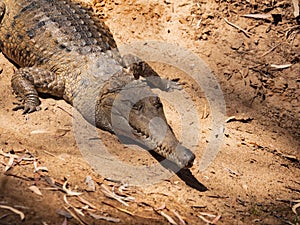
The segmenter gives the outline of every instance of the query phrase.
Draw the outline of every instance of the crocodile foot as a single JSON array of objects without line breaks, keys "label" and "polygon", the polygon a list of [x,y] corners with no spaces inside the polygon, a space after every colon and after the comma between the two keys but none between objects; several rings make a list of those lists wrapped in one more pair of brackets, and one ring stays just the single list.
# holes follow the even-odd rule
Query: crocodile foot
[{"label": "crocodile foot", "polygon": [[27,101],[14,102],[13,104],[16,105],[12,110],[14,111],[23,110],[23,113],[21,114],[27,114],[32,113],[32,112],[41,110],[41,107],[40,106],[35,103],[37,102],[32,102],[28,101],[28,98]]}]

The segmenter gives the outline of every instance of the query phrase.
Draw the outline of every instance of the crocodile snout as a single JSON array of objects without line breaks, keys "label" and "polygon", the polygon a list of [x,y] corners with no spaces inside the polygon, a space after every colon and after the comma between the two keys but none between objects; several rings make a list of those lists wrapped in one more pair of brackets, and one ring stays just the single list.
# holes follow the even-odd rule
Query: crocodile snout
[{"label": "crocodile snout", "polygon": [[176,152],[175,152],[177,164],[182,168],[188,168],[192,167],[195,157],[194,153],[190,150],[187,148],[181,145],[180,145],[176,148]]}]

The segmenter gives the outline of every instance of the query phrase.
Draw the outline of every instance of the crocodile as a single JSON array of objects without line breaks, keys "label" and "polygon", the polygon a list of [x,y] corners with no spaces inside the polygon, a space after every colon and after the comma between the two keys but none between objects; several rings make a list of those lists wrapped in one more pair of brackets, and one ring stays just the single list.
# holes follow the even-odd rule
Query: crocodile
[{"label": "crocodile", "polygon": [[12,89],[19,101],[14,110],[23,110],[23,113],[30,113],[39,110],[40,102],[39,94],[43,93],[63,99],[77,109],[82,116],[90,123],[98,128],[115,134],[120,133],[136,140],[181,168],[190,168],[193,164],[195,156],[191,150],[183,146],[176,137],[172,129],[167,122],[160,98],[153,92],[152,87],[168,90],[172,82],[161,78],[147,63],[133,55],[121,56],[111,32],[102,20],[89,8],[71,0],[0,0],[0,49],[5,56],[15,64],[17,68],[12,77],[11,82]]}]

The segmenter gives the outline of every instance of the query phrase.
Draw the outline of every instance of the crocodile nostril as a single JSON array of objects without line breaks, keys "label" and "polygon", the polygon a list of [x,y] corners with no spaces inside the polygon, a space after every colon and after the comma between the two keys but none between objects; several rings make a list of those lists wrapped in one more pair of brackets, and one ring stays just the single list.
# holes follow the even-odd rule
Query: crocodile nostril
[{"label": "crocodile nostril", "polygon": [[191,152],[189,150],[189,153],[187,155],[187,161],[186,168],[189,168],[193,166],[193,163],[195,159],[195,155]]},{"label": "crocodile nostril", "polygon": [[177,160],[178,160],[180,165],[184,168],[188,168],[192,167],[193,163],[195,159],[195,156],[193,152],[186,148],[180,145],[181,146],[178,146],[176,150]]}]

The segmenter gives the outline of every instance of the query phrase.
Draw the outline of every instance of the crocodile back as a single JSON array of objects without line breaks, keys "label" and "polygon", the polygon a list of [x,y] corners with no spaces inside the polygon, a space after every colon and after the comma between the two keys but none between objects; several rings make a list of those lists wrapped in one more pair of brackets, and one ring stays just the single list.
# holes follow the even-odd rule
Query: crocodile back
[{"label": "crocodile back", "polygon": [[[67,0],[3,0],[6,6],[4,15],[1,22],[0,29],[0,48],[5,55],[21,67],[41,67],[54,73],[65,80],[66,93],[64,98],[70,102],[74,93],[80,91],[79,85],[83,83],[82,79],[87,80],[95,78],[96,73],[100,74],[112,64],[121,66],[122,60],[117,50],[116,44],[111,33],[108,28],[92,11],[82,7],[80,4]],[[92,79],[90,83],[101,83],[101,77],[94,81]],[[102,64],[105,60],[105,65]]]},{"label": "crocodile back", "polygon": [[[47,58],[51,58],[51,54],[58,52],[63,55],[68,52],[75,51],[80,54],[86,55],[92,52],[104,52],[116,48],[116,44],[107,26],[90,11],[85,9],[80,5],[67,0],[66,1],[56,0],[16,0],[14,1],[5,1],[7,11],[3,19],[1,27],[1,49],[14,61],[21,66],[32,66],[32,64],[42,64]],[[10,45],[16,45],[15,48]],[[26,57],[28,55],[31,57]]]}]

